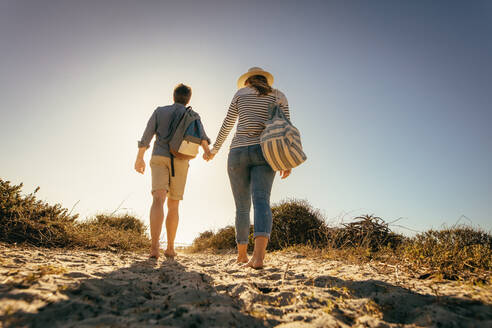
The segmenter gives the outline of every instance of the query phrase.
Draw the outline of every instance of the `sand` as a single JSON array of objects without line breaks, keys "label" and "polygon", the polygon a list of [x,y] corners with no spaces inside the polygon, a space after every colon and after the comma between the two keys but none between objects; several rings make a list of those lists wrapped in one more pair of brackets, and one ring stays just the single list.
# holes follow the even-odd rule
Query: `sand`
[{"label": "sand", "polygon": [[73,250],[29,248],[0,244],[0,327],[492,327],[492,291],[490,285],[476,286],[460,282],[420,279],[393,266],[377,263],[350,265],[341,262],[312,259],[296,253],[267,254],[267,266],[261,271],[234,264],[234,254],[225,255],[180,253],[174,261],[160,259],[156,262],[147,259],[145,254]]}]

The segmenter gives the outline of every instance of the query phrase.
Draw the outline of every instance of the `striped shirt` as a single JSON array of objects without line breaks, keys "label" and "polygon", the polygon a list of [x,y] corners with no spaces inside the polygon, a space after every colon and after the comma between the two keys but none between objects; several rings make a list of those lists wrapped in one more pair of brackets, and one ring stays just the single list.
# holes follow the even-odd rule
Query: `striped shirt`
[{"label": "striped shirt", "polygon": [[234,96],[213,147],[214,152],[218,152],[237,120],[238,119],[237,129],[231,144],[230,148],[234,148],[258,144],[260,143],[260,136],[265,127],[265,123],[268,119],[268,108],[270,104],[277,102],[290,120],[290,116],[287,99],[281,91],[275,89],[272,93],[263,96],[259,96],[257,90],[251,87],[245,87],[238,90]]}]

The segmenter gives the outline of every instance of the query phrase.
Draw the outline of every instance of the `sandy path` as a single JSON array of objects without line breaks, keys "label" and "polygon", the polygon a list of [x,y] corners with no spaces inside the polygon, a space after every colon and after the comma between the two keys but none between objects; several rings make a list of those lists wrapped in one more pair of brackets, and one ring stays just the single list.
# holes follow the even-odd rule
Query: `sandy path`
[{"label": "sandy path", "polygon": [[51,250],[0,245],[0,327],[276,327],[434,327],[492,327],[492,291],[490,286],[477,287],[455,282],[439,282],[414,278],[391,267],[380,264],[358,266],[343,264],[339,262],[308,259],[298,254],[288,253],[269,255],[269,266],[262,270],[244,268],[235,264],[233,255],[181,254],[176,261],[161,260],[157,263],[146,260],[146,256],[132,253],[118,254],[108,252]]}]

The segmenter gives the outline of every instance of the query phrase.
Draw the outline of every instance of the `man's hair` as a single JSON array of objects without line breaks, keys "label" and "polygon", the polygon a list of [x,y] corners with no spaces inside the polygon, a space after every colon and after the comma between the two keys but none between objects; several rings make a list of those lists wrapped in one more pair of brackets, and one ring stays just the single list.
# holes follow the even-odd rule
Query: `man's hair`
[{"label": "man's hair", "polygon": [[192,93],[192,92],[191,88],[181,83],[182,84],[177,85],[174,90],[173,97],[175,102],[178,103],[185,105],[189,103]]}]

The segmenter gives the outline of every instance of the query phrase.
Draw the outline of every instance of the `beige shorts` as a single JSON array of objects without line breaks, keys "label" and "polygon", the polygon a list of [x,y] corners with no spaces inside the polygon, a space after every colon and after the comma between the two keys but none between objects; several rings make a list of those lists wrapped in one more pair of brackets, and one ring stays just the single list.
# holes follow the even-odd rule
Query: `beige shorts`
[{"label": "beige shorts", "polygon": [[169,199],[178,200],[182,200],[184,192],[187,176],[189,165],[189,160],[185,160],[174,158],[174,164],[175,176],[172,178],[171,169],[171,158],[165,156],[153,155],[150,160],[150,164],[152,179],[152,192],[158,190],[167,190]]}]

